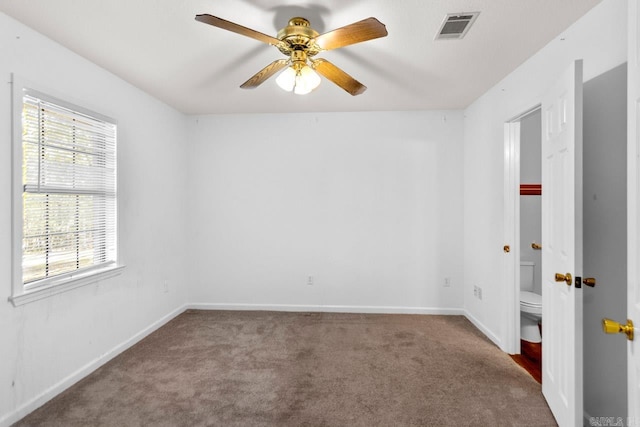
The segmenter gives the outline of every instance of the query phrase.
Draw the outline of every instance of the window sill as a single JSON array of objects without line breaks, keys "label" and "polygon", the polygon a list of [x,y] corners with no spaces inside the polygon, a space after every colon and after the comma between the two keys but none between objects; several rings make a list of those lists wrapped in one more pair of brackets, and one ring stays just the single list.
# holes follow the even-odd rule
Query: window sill
[{"label": "window sill", "polygon": [[80,287],[119,275],[125,267],[124,265],[111,266],[97,271],[92,271],[84,275],[65,279],[59,282],[54,282],[44,286],[27,291],[20,295],[9,297],[8,300],[16,307],[71,290]]}]

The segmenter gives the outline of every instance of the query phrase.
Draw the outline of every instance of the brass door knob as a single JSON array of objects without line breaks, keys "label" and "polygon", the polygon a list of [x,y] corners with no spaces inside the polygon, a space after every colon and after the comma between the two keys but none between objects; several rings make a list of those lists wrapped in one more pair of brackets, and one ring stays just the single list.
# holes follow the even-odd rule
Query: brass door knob
[{"label": "brass door knob", "polygon": [[594,278],[584,278],[582,281],[583,284],[590,287],[595,287],[596,283],[596,279]]},{"label": "brass door knob", "polygon": [[509,253],[510,251],[510,247],[509,245],[505,245],[503,246],[503,250],[505,253]]},{"label": "brass door knob", "polygon": [[627,320],[627,324],[623,325],[617,322],[610,319],[604,318],[602,321],[603,331],[608,334],[626,333],[627,339],[631,341],[634,339],[634,329],[633,322],[629,319]]},{"label": "brass door knob", "polygon": [[571,286],[572,282],[572,275],[569,273],[564,274],[558,273],[556,273],[555,276],[555,281],[558,282],[563,282],[563,281],[569,286]]}]

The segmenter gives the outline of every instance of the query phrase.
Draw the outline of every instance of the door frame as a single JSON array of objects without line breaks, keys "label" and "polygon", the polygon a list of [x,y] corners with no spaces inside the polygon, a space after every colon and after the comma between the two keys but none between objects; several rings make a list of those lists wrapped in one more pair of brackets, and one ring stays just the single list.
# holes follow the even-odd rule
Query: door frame
[{"label": "door frame", "polygon": [[506,299],[511,306],[505,310],[505,341],[504,350],[511,354],[521,354],[520,337],[520,300],[519,296],[520,284],[520,270],[519,266],[520,258],[520,176],[521,130],[520,123],[523,118],[541,109],[541,101],[531,107],[524,109],[518,114],[504,122],[504,242],[511,247],[510,252],[505,253],[503,275]]}]

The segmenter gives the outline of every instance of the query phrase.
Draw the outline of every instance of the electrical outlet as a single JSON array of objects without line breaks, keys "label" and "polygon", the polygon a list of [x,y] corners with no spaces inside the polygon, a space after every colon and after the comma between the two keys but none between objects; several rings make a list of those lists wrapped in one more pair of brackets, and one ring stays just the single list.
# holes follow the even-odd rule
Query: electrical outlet
[{"label": "electrical outlet", "polygon": [[444,279],[444,283],[443,286],[446,287],[450,287],[451,283],[450,279],[449,277],[445,277]]},{"label": "electrical outlet", "polygon": [[478,298],[478,299],[482,300],[482,288],[476,285],[474,285],[474,297]]},{"label": "electrical outlet", "polygon": [[307,285],[310,286],[314,284],[314,280],[313,276],[308,276],[307,281]]}]

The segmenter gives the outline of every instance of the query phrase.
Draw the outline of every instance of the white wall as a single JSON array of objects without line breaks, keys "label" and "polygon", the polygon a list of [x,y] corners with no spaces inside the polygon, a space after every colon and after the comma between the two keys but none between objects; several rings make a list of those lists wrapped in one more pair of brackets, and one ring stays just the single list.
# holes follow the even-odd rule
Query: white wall
[{"label": "white wall", "polygon": [[[190,301],[213,307],[242,308],[406,312],[451,312],[462,307],[462,153],[462,114],[458,112],[383,112],[268,115],[228,115],[191,118],[189,237],[192,244]],[[445,277],[450,277],[451,287],[443,287]],[[313,276],[314,285],[307,285],[307,276]]]},{"label": "white wall", "polygon": [[[0,426],[14,421],[57,392],[84,371],[111,356],[119,347],[184,305],[186,298],[184,270],[185,246],[186,124],[184,116],[46,38],[0,13],[0,108]],[[122,260],[127,266],[120,276],[15,308],[7,299],[11,292],[11,189],[10,76],[12,72],[48,91],[51,95],[118,119],[120,242]],[[164,293],[164,280],[169,284],[169,291]]]},{"label": "white wall", "polygon": [[627,292],[627,126],[627,83],[626,64],[616,68],[585,83],[584,88],[584,144],[583,151],[584,167],[583,196],[584,218],[584,277],[596,277],[597,283],[594,288],[584,287],[584,410],[590,416],[619,416],[627,414],[627,389],[623,385],[627,380],[627,341],[621,337],[602,333],[601,322],[604,317],[626,320]]},{"label": "white wall", "polygon": [[[514,284],[503,282],[503,245],[507,243],[502,241],[504,233],[503,202],[504,123],[539,104],[542,94],[562,71],[575,59],[584,59],[584,79],[588,80],[627,61],[626,40],[627,2],[623,0],[605,0],[471,105],[465,112],[464,131],[464,165],[465,169],[464,184],[464,294],[465,308],[473,320],[499,345],[505,348],[507,310],[511,310],[511,302],[506,300],[506,288]],[[483,300],[473,297],[473,285],[483,286]]]}]

